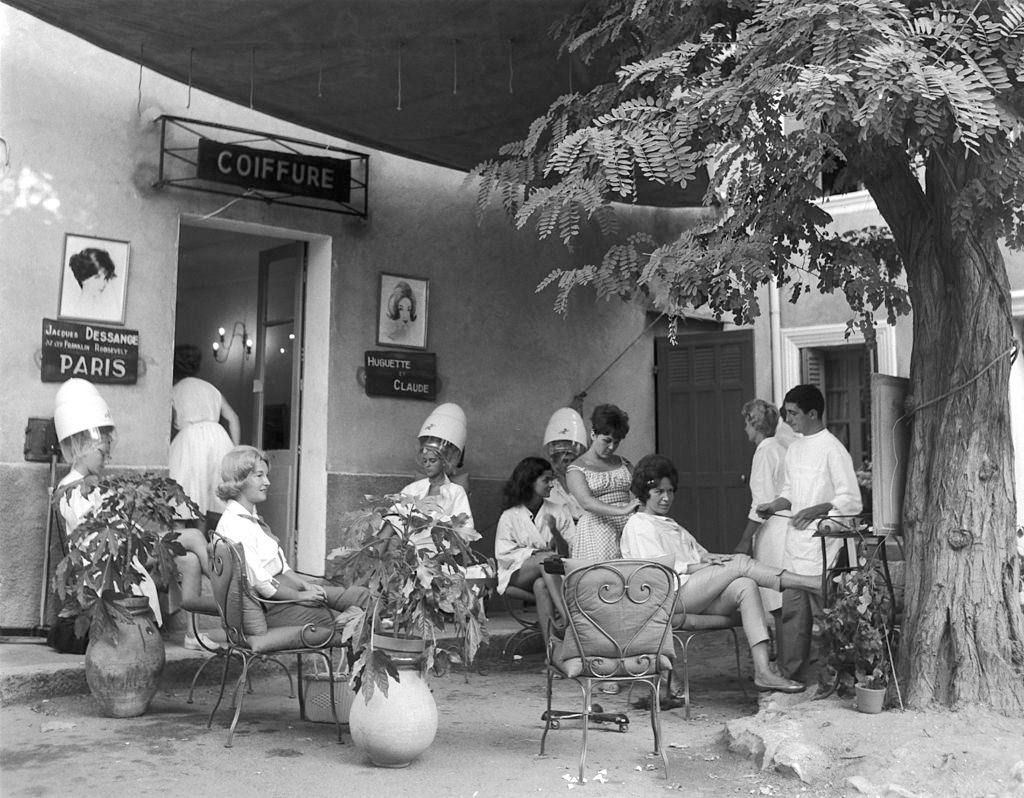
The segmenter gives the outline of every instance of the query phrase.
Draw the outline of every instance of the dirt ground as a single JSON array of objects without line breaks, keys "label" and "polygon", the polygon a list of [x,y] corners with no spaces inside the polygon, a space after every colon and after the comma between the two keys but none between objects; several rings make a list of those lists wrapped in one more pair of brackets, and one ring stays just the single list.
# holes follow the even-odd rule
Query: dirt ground
[{"label": "dirt ground", "polygon": [[[0,707],[0,793],[4,796],[59,796],[223,795],[304,796],[337,795],[514,796],[576,793],[610,796],[838,796],[871,795],[940,796],[1024,795],[1024,720],[981,714],[891,712],[870,716],[855,712],[849,701],[764,701],[760,711],[745,665],[745,691],[715,663],[729,662],[725,656],[699,659],[692,680],[695,701],[693,718],[686,722],[681,709],[663,712],[663,732],[670,763],[670,779],[664,779],[660,758],[653,755],[648,713],[628,706],[626,695],[600,697],[606,709],[625,709],[632,719],[628,732],[597,726],[591,731],[585,785],[573,784],[582,740],[578,722],[568,722],[548,735],[546,756],[539,756],[545,683],[539,659],[529,657],[517,666],[492,663],[484,673],[456,674],[430,679],[441,718],[437,737],[427,753],[403,770],[376,769],[349,743],[338,746],[332,725],[301,722],[282,675],[260,677],[245,702],[233,749],[223,748],[231,713],[223,706],[209,731],[205,723],[216,694],[214,686],[203,686],[194,705],[185,704],[186,688],[175,686],[158,694],[147,715],[132,720],[100,718],[89,695]],[[763,724],[780,738],[818,747],[820,769],[811,785],[728,749],[725,724],[744,720]],[[555,706],[575,709],[580,694],[572,683],[556,682]]]}]

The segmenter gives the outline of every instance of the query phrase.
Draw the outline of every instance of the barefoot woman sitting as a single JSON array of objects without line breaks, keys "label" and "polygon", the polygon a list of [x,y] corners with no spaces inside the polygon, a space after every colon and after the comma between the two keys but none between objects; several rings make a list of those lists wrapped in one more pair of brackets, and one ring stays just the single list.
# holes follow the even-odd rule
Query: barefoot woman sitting
[{"label": "barefoot woman sitting", "polygon": [[700,545],[690,533],[668,516],[678,484],[678,473],[671,461],[661,455],[650,455],[641,459],[634,471],[631,489],[641,503],[641,508],[626,524],[621,541],[622,555],[627,558],[648,559],[671,556],[681,582],[677,610],[681,620],[683,612],[731,615],[739,611],[751,651],[754,667],[754,682],[759,689],[798,693],[806,688],[803,684],[779,676],[770,666],[765,612],[758,586],[774,589],[787,588],[816,592],[820,591],[820,577],[793,574],[781,569],[768,567],[742,554],[727,555],[710,553]]},{"label": "barefoot woman sitting", "polygon": [[536,602],[539,624],[546,643],[548,638],[548,620],[560,615],[563,623],[566,616],[561,609],[560,577],[544,572],[543,561],[559,553],[565,554],[568,547],[566,538],[574,529],[572,519],[565,507],[551,501],[548,497],[555,479],[551,464],[542,458],[528,456],[516,466],[505,488],[504,511],[498,521],[495,544],[495,552],[498,568],[498,593],[505,593],[510,585],[533,593]]}]

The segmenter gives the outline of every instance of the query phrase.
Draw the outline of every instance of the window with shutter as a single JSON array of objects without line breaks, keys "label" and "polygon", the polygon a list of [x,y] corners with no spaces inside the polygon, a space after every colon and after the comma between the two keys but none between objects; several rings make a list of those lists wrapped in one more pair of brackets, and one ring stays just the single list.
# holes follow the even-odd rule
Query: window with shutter
[{"label": "window with shutter", "polygon": [[855,468],[860,469],[871,457],[870,418],[870,351],[864,344],[823,348],[805,348],[801,350],[802,368],[802,381],[807,384],[815,384],[822,392],[826,401],[825,418],[827,427],[850,452]]}]

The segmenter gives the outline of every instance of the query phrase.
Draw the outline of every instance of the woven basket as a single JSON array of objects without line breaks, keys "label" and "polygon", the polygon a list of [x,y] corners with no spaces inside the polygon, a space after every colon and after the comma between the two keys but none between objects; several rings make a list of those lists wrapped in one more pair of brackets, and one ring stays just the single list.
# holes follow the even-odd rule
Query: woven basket
[{"label": "woven basket", "polygon": [[[305,712],[305,720],[320,723],[334,723],[331,711],[330,686],[328,675],[321,673],[304,674],[303,681]],[[338,721],[343,724],[348,724],[350,711],[355,695],[348,683],[349,673],[339,674],[335,673],[334,692]]]}]

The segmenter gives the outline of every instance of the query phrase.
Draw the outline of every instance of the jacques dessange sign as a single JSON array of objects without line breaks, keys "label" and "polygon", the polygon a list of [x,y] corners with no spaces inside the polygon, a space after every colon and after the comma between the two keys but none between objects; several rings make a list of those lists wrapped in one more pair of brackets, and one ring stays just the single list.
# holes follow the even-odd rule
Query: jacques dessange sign
[{"label": "jacques dessange sign", "polygon": [[99,384],[135,384],[137,380],[139,353],[139,335],[138,330],[48,319],[43,319],[42,327],[41,366],[41,378],[43,382],[62,382],[73,377],[80,377]]}]

